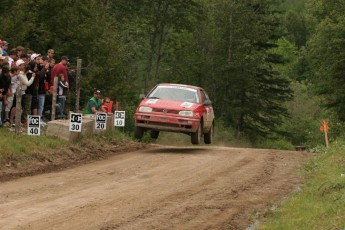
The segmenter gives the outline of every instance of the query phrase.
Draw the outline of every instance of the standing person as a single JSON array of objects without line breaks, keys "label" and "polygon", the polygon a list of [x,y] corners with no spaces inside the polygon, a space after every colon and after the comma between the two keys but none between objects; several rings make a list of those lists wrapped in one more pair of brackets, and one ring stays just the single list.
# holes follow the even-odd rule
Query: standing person
[{"label": "standing person", "polygon": [[54,68],[55,64],[55,59],[51,58],[53,59],[48,59],[49,63],[49,68],[47,69],[46,76],[46,81],[48,84],[48,88],[49,90],[50,86],[54,86],[50,83],[52,83],[52,69]]},{"label": "standing person", "polygon": [[14,98],[15,93],[16,95],[17,84],[19,72],[20,71],[18,67],[17,66],[13,66],[10,71],[10,86],[9,91],[7,95],[7,104],[5,110],[5,117],[6,123],[10,124],[9,123],[10,119],[10,111],[12,107]]},{"label": "standing person", "polygon": [[62,74],[61,73],[58,77],[59,79],[58,88],[57,93],[58,91],[58,103],[60,104],[61,110],[61,116],[64,116],[64,111],[66,99],[66,97],[69,86],[68,82],[65,79],[64,75]]},{"label": "standing person", "polygon": [[[26,75],[26,64],[23,60],[19,59],[16,63],[16,66],[18,66],[19,70],[16,86],[17,88],[21,83],[22,89],[21,96],[25,95],[25,91],[27,88],[27,86],[30,86],[33,82],[36,76],[33,72],[31,79],[29,81]],[[16,97],[14,93],[14,98],[12,106],[10,113],[10,123],[13,124],[14,124],[14,120],[16,109]],[[23,121],[26,122],[27,117],[23,117]]]},{"label": "standing person", "polygon": [[17,56],[17,52],[16,49],[13,49],[9,51],[9,58],[8,56],[9,62],[8,60],[9,64],[10,69],[13,65],[14,61],[15,61]]},{"label": "standing person", "polygon": [[3,41],[2,44],[2,53],[4,56],[8,56],[8,54],[7,50],[9,45],[11,44],[6,41]]},{"label": "standing person", "polygon": [[15,62],[16,61],[21,58],[21,56],[23,53],[25,49],[23,46],[17,46],[16,49],[17,53],[17,57],[15,58]]},{"label": "standing person", "polygon": [[2,70],[1,67],[7,66],[9,69],[9,64],[8,60],[9,62],[9,57],[7,56],[0,56],[0,67],[1,65],[0,70],[0,75]]},{"label": "standing person", "polygon": [[51,75],[51,85],[54,85],[54,79],[58,77],[60,75],[58,74],[63,74],[65,78],[65,80],[69,83],[68,75],[67,71],[67,67],[66,66],[69,60],[67,56],[62,56],[61,59],[60,63],[57,64],[53,67]]},{"label": "standing person", "polygon": [[47,56],[48,60],[49,58],[52,59],[54,58],[55,52],[53,49],[49,49],[47,52],[46,58]]},{"label": "standing person", "polygon": [[[24,98],[24,106],[23,113],[24,119],[28,115],[37,115],[38,113],[38,89],[39,81],[38,77],[34,79],[34,83],[27,87]],[[38,76],[41,59],[41,55],[36,53],[35,53],[31,55],[31,61],[28,63],[27,68],[27,78],[30,80],[33,74],[35,73],[35,76]]]},{"label": "standing person", "polygon": [[15,66],[17,66],[16,62],[19,60],[23,60],[26,64],[29,62],[29,57],[27,53],[22,53],[20,56],[20,57],[17,61],[12,64]]},{"label": "standing person", "polygon": [[[47,91],[45,103],[43,114],[45,114],[49,120],[50,118],[51,120],[52,111],[52,107],[53,95],[54,87],[52,86],[51,85],[48,91]],[[64,117],[60,115],[63,113],[62,112],[61,107],[59,103],[56,103],[55,108],[55,114],[57,119],[62,118]],[[49,110],[49,114],[48,112]]]},{"label": "standing person", "polygon": [[0,56],[4,55],[3,54],[2,50],[3,42],[4,41],[0,40]]},{"label": "standing person", "polygon": [[105,109],[102,108],[102,103],[100,98],[101,94],[100,90],[95,90],[94,92],[94,96],[90,99],[89,100],[87,104],[85,114],[94,114],[98,112],[106,112]]},{"label": "standing person", "polygon": [[49,62],[48,60],[43,60],[43,64],[42,65],[41,70],[38,75],[38,115],[42,118],[44,108],[46,93],[47,89],[48,91],[47,79],[47,71],[49,68],[50,63]]},{"label": "standing person", "polygon": [[5,66],[6,67],[2,67],[2,72],[0,75],[0,128],[2,125],[4,120],[3,117],[3,113],[4,109],[8,103],[7,99],[7,95],[9,90],[10,84],[10,72],[9,68]]}]

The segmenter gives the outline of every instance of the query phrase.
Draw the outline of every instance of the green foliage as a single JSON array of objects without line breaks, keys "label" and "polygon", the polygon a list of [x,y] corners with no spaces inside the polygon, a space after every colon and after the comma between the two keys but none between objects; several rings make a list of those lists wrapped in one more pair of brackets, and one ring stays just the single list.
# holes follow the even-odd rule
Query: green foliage
[{"label": "green foliage", "polygon": [[306,26],[307,26],[304,18],[304,14],[299,14],[295,12],[290,11],[286,13],[284,22],[286,29],[286,35],[289,40],[294,43],[297,47],[301,47],[306,45],[307,37],[307,30]]},{"label": "green foliage", "polygon": [[[291,93],[289,86],[289,80],[281,76],[272,68],[272,64],[280,59],[278,55],[273,56],[269,51],[274,46],[274,41],[279,35],[279,15],[275,9],[275,1],[240,1],[215,1],[211,3],[204,3],[209,12],[205,27],[200,30],[204,33],[197,35],[205,40],[209,39],[210,48],[206,49],[209,60],[205,66],[207,70],[201,73],[199,77],[209,90],[216,105],[216,113],[225,121],[227,126],[233,126],[236,130],[236,136],[247,136],[254,141],[259,136],[266,136],[271,132],[277,132],[277,127],[281,122],[283,117],[287,115],[286,110],[282,105],[283,101],[289,100]],[[200,47],[204,49],[201,54],[205,53],[205,46]]]},{"label": "green foliage", "polygon": [[269,215],[267,220],[261,225],[259,229],[343,229],[344,225],[345,202],[345,198],[344,194],[345,190],[344,168],[345,164],[345,143],[337,141],[333,143],[329,149],[324,153],[320,153],[308,163],[304,172],[304,176],[308,179],[301,189],[286,201],[283,202],[277,210]]},{"label": "green foliage", "polygon": [[287,138],[295,145],[304,145],[308,148],[324,143],[324,139],[323,134],[319,131],[321,117],[327,114],[320,108],[320,98],[314,95],[312,89],[312,85],[305,82],[295,82],[291,85],[294,91],[294,99],[286,104],[290,113],[290,119],[284,123],[282,129],[291,135]]},{"label": "green foliage", "polygon": [[[80,109],[84,109],[86,102],[91,96],[94,88],[100,88],[103,95],[119,102],[127,112],[127,116],[131,116],[137,104],[137,94],[147,92],[155,83],[168,82],[197,85],[206,89],[214,103],[217,119],[222,120],[225,128],[231,131],[233,137],[251,140],[253,144],[278,135],[286,136],[294,128],[289,130],[291,112],[285,103],[292,99],[291,81],[311,82],[317,86],[318,93],[326,98],[325,104],[334,109],[340,118],[344,120],[342,113],[344,97],[342,75],[343,71],[343,45],[344,20],[342,16],[343,6],[337,1],[330,3],[324,0],[299,1],[251,0],[240,1],[236,0],[227,1],[221,0],[185,0],[95,1],[77,0],[73,1],[25,0],[12,1],[4,0],[0,7],[1,27],[0,38],[8,40],[11,44],[10,48],[20,45],[43,54],[50,48],[55,49],[58,62],[61,55],[68,55],[74,68],[79,57],[82,61]],[[286,140],[301,140],[302,132],[298,132],[297,136],[288,136]],[[127,118],[128,122],[125,132],[129,132],[133,125],[133,120]],[[300,116],[300,122],[312,125],[306,116]]]},{"label": "green foliage", "polygon": [[310,1],[308,6],[311,25],[314,26],[312,31],[313,33],[309,42],[310,48],[309,56],[312,61],[314,73],[315,73],[313,80],[318,89],[317,93],[325,98],[324,105],[328,108],[332,109],[338,116],[340,120],[345,121],[345,116],[344,112],[345,110],[344,104],[345,94],[344,90],[345,83],[343,75],[345,68],[345,54],[343,51],[345,48],[345,40],[344,36],[345,32],[345,19],[343,15],[344,9],[344,4],[340,3],[340,1],[335,1],[313,0],[315,1]]},{"label": "green foliage", "polygon": [[308,0],[284,0],[280,6],[281,11],[302,13],[305,11],[305,5]]},{"label": "green foliage", "polygon": [[126,113],[126,118],[125,122],[126,122],[124,130],[129,136],[133,135],[135,125],[135,121],[134,117],[135,111],[139,103],[139,96],[137,96],[138,100],[132,100],[136,102],[132,103],[126,104],[121,104],[121,110],[125,111]]}]

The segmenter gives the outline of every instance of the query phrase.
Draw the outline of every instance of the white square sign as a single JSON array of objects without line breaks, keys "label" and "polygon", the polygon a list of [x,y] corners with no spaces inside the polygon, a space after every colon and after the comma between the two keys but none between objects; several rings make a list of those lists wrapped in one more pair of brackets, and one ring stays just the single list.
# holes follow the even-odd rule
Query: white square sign
[{"label": "white square sign", "polygon": [[96,113],[95,124],[95,129],[102,130],[106,130],[106,125],[107,113]]},{"label": "white square sign", "polygon": [[119,127],[124,127],[125,125],[125,111],[115,111],[114,118],[114,126]]},{"label": "white square sign", "polygon": [[74,132],[81,132],[82,124],[82,113],[70,113],[70,122],[69,131]]},{"label": "white square sign", "polygon": [[39,136],[40,134],[40,116],[38,116],[28,115],[28,135]]}]

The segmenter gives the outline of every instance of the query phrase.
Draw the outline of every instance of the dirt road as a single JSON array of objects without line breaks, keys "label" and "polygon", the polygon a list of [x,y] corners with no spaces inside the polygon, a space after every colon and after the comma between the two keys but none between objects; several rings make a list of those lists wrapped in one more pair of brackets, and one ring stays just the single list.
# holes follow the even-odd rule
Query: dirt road
[{"label": "dirt road", "polygon": [[297,187],[299,182],[299,169],[307,154],[299,152],[200,146],[196,147],[172,147],[156,146],[152,148],[118,155],[107,159],[58,172],[43,174],[0,183],[0,229],[146,229],[245,229],[251,224],[250,220],[257,210],[262,210],[283,198]]}]

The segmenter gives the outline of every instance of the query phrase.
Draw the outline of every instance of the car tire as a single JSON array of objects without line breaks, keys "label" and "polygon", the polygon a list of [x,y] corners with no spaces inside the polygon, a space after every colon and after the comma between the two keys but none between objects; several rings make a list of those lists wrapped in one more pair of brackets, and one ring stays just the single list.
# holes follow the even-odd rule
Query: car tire
[{"label": "car tire", "polygon": [[151,130],[150,133],[150,137],[153,139],[157,139],[159,135],[159,131],[153,130]]},{"label": "car tire", "polygon": [[142,138],[144,133],[144,129],[141,127],[136,126],[135,129],[134,133],[134,137],[137,139],[141,139]]},{"label": "car tire", "polygon": [[195,145],[200,144],[202,135],[202,125],[201,123],[198,127],[197,131],[192,133],[191,136],[191,143]]},{"label": "car tire", "polygon": [[204,134],[204,143],[207,144],[211,144],[213,140],[214,130],[214,125],[212,124],[210,128],[209,132]]}]

